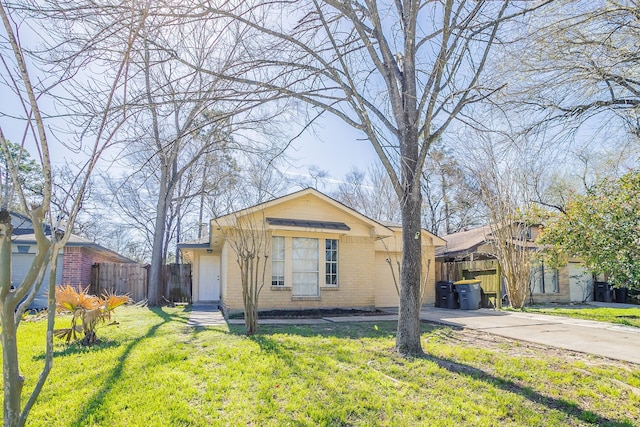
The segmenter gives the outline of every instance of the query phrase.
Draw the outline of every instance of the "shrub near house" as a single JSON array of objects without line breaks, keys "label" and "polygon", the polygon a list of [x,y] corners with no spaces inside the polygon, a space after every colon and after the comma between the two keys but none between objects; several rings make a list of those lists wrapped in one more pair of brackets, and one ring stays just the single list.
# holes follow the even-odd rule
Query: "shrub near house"
[{"label": "shrub near house", "polygon": [[640,172],[636,171],[627,174],[616,180],[605,180],[599,183],[585,195],[576,195],[567,204],[565,212],[551,215],[538,242],[548,246],[546,257],[557,265],[562,265],[570,257],[579,257],[592,272],[605,274],[614,285],[640,289]]}]

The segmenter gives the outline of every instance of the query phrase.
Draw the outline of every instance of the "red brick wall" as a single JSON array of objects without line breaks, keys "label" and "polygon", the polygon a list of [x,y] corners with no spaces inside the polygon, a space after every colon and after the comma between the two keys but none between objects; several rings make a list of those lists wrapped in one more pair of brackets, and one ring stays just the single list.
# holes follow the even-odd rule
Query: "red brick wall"
[{"label": "red brick wall", "polygon": [[118,258],[102,254],[90,248],[73,246],[67,246],[64,250],[63,262],[62,283],[77,286],[79,285],[84,287],[89,286],[91,281],[91,270],[93,264],[103,262],[120,262]]}]

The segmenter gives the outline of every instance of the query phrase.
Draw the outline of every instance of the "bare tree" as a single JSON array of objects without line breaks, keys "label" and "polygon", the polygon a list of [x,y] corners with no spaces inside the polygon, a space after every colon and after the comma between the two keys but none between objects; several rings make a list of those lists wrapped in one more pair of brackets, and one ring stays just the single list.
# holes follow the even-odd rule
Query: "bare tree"
[{"label": "bare tree", "polygon": [[240,214],[233,215],[232,223],[223,228],[225,233],[225,238],[236,255],[236,260],[240,269],[246,334],[252,335],[258,332],[258,308],[259,296],[265,282],[266,267],[271,251],[271,241],[263,211],[254,211],[250,209],[244,211]]},{"label": "bare tree", "polygon": [[459,160],[440,143],[432,148],[426,159],[425,166],[422,173],[423,177],[422,189],[424,201],[423,206],[423,224],[434,234],[441,235],[454,233],[480,225],[485,221],[482,216],[481,203],[472,189],[473,178],[468,176],[467,170]]},{"label": "bare tree", "polygon": [[521,27],[520,40],[507,48],[506,57],[501,58],[502,67],[512,78],[509,87],[509,96],[515,97],[522,109],[526,109],[536,125],[541,123],[566,126],[573,132],[584,122],[592,119],[612,122],[602,126],[619,127],[620,121],[611,119],[620,118],[637,137],[639,129],[640,82],[637,75],[637,69],[640,62],[636,48],[640,40],[640,28],[638,24],[638,10],[640,3],[636,0],[599,0],[586,2],[556,2],[542,13],[530,16],[529,25]]},{"label": "bare tree", "polygon": [[253,156],[244,159],[244,170],[238,176],[233,185],[225,192],[225,196],[230,198],[229,202],[223,205],[218,204],[219,200],[211,200],[212,213],[218,226],[235,255],[240,269],[246,331],[247,335],[254,335],[258,329],[258,307],[260,293],[265,283],[266,268],[272,251],[272,242],[264,211],[253,207],[284,194],[287,188],[286,182],[275,166],[282,158],[279,154],[265,167],[262,156]]},{"label": "bare tree", "polygon": [[439,138],[468,105],[484,101],[500,88],[484,86],[481,79],[501,23],[524,12],[524,8],[535,9],[546,2],[524,3],[513,6],[508,2],[446,0],[442,2],[412,0],[380,3],[370,0],[359,2],[323,1],[310,0],[302,2],[272,1],[226,2],[208,11],[218,16],[234,19],[254,32],[247,43],[254,51],[252,56],[236,67],[235,81],[253,84],[259,91],[273,91],[291,96],[308,104],[312,109],[333,114],[363,133],[372,145],[390,178],[401,207],[403,231],[403,253],[400,304],[396,348],[402,354],[422,354],[420,340],[421,216],[422,200],[421,183],[423,166],[431,144]]},{"label": "bare tree", "polygon": [[382,220],[392,222],[400,222],[400,208],[396,194],[388,175],[382,166],[378,163],[370,166],[366,171],[362,171],[355,167],[350,170],[346,175],[343,182],[338,185],[338,189],[333,193],[333,197],[337,200],[345,204],[375,220]]},{"label": "bare tree", "polygon": [[544,156],[539,146],[532,141],[515,141],[501,138],[499,134],[475,133],[476,147],[471,152],[465,162],[470,174],[476,177],[477,198],[482,202],[491,231],[490,239],[504,279],[507,294],[512,307],[521,308],[526,304],[530,288],[531,255],[535,247],[531,238],[530,229],[535,219],[531,217],[533,191],[538,178],[544,171]]},{"label": "bare tree", "polygon": [[[184,209],[192,199],[199,195],[202,187],[198,188],[189,179],[202,160],[225,155],[230,151],[265,152],[273,146],[251,134],[278,112],[274,110],[257,112],[261,98],[224,79],[196,71],[173,60],[173,52],[156,47],[181,43],[181,53],[200,66],[211,66],[223,73],[242,54],[241,35],[229,27],[225,27],[212,20],[194,20],[180,17],[180,6],[171,2],[156,5],[148,11],[140,43],[133,46],[130,68],[132,75],[129,92],[130,103],[136,106],[135,121],[131,120],[122,136],[128,143],[123,159],[154,194],[154,206],[146,212],[154,214],[147,226],[151,240],[148,300],[152,306],[161,303],[160,286],[162,265],[167,261],[172,241],[180,238]],[[163,6],[179,8],[167,15]],[[206,175],[206,179],[212,183],[217,177]],[[120,36],[114,33],[114,43]],[[241,127],[247,134],[239,133]]]},{"label": "bare tree", "polygon": [[[11,285],[11,240],[13,229],[10,212],[6,210],[9,201],[5,200],[0,211],[0,311],[3,364],[4,402],[3,411],[5,426],[25,426],[28,415],[45,383],[53,363],[53,330],[55,310],[55,274],[58,255],[71,236],[71,227],[62,227],[65,222],[73,223],[80,210],[90,176],[104,150],[110,146],[114,132],[118,129],[120,121],[109,122],[106,110],[98,117],[102,124],[93,135],[92,143],[81,146],[86,156],[77,168],[75,178],[65,192],[60,193],[55,206],[52,199],[53,177],[51,163],[50,127],[45,124],[46,118],[39,103],[58,87],[66,87],[70,102],[73,96],[83,95],[73,91],[74,67],[66,67],[50,62],[45,81],[35,85],[26,60],[31,59],[31,69],[37,63],[22,44],[18,31],[24,16],[19,15],[19,9],[8,8],[3,1],[0,5],[0,15],[8,45],[0,52],[3,68],[3,82],[8,85],[22,109],[22,118],[24,122],[24,136],[19,145],[23,151],[28,143],[37,149],[42,176],[40,199],[27,198],[27,188],[19,173],[20,163],[13,160],[9,144],[4,134],[5,123],[0,124],[0,146],[7,163],[13,185],[12,190],[17,196],[22,212],[26,213],[32,222],[37,244],[36,254],[29,271],[21,283]],[[24,379],[20,373],[16,333],[24,312],[39,292],[47,264],[51,267],[48,288],[48,306],[45,363],[39,377],[27,400],[23,405],[23,393]],[[121,63],[103,94],[108,100],[112,98],[124,74],[129,44],[125,44],[120,53]],[[134,19],[128,21],[131,37],[135,39],[140,23]],[[3,111],[1,116],[8,117],[7,111]]]}]

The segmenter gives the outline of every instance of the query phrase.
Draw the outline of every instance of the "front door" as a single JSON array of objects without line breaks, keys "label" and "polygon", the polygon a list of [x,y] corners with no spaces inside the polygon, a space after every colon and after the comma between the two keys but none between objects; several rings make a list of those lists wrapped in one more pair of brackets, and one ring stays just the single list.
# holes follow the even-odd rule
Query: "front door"
[{"label": "front door", "polygon": [[199,301],[220,301],[220,257],[216,255],[202,255],[199,260],[198,283],[199,281]]}]

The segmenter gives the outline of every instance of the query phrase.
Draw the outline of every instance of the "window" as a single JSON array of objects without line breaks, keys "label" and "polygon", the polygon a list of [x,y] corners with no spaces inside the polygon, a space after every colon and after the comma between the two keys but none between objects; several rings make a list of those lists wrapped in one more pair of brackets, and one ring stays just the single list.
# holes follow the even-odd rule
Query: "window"
[{"label": "window", "polygon": [[554,269],[546,267],[543,263],[539,265],[532,267],[530,278],[530,286],[532,294],[547,293],[555,293],[559,292],[558,281],[558,271]]},{"label": "window", "polygon": [[272,239],[272,286],[285,286],[285,238],[280,236],[273,236]]},{"label": "window", "polygon": [[292,248],[291,252],[292,270],[292,296],[319,296],[319,273],[318,269],[319,265],[319,250],[318,239],[308,238],[292,238]]},{"label": "window", "polygon": [[325,239],[325,285],[329,285],[338,286],[338,240],[334,239]]},{"label": "window", "polygon": [[29,253],[30,247],[31,246],[25,245],[17,245],[18,253]]}]

